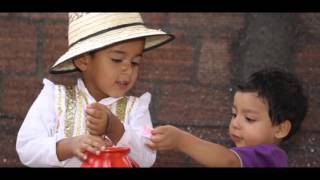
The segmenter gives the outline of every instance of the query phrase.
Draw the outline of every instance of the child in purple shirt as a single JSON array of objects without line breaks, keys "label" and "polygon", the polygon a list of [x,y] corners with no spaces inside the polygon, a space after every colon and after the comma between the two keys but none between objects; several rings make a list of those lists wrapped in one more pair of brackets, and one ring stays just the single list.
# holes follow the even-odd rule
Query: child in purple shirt
[{"label": "child in purple shirt", "polygon": [[279,69],[269,68],[253,73],[245,83],[239,85],[234,97],[232,109],[232,116],[229,128],[229,135],[236,146],[231,149],[215,143],[206,141],[196,137],[189,133],[170,125],[160,126],[151,131],[152,135],[146,145],[153,149],[164,150],[174,149],[185,153],[204,166],[213,167],[287,167],[287,154],[278,146],[282,141],[286,140],[296,133],[300,126],[303,119],[304,119],[308,109],[308,100],[303,90],[301,82],[292,74]]}]

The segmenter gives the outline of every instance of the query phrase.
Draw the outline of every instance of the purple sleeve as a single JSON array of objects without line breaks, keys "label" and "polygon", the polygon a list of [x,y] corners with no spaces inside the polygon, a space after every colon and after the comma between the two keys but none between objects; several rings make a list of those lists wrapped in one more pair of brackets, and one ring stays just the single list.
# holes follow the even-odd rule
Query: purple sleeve
[{"label": "purple sleeve", "polygon": [[276,145],[268,144],[262,144],[264,145],[251,146],[241,147],[237,147],[231,148],[232,151],[236,153],[239,157],[241,161],[242,167],[286,167],[288,166],[287,161],[287,156],[285,152],[280,148]]}]

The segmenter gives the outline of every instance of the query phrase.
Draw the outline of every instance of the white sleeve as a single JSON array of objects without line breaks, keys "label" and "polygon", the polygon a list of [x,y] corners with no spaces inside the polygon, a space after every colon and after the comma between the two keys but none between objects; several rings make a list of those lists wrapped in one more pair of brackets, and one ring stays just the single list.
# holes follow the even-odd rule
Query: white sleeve
[{"label": "white sleeve", "polygon": [[151,98],[151,93],[146,93],[141,96],[133,107],[132,110],[124,124],[125,131],[122,137],[117,144],[117,146],[130,146],[130,151],[129,156],[135,160],[139,165],[141,167],[151,167],[155,161],[156,157],[156,151],[152,150],[145,145],[145,137],[142,136],[145,125],[152,127],[152,124],[149,110],[149,106]]},{"label": "white sleeve", "polygon": [[39,95],[32,105],[28,112],[26,117],[18,133],[16,145],[16,149],[19,157],[22,163],[27,166],[34,167],[41,167],[62,166],[56,155],[56,136],[54,130],[55,122],[54,97],[54,84],[48,80],[43,79],[44,86]]}]

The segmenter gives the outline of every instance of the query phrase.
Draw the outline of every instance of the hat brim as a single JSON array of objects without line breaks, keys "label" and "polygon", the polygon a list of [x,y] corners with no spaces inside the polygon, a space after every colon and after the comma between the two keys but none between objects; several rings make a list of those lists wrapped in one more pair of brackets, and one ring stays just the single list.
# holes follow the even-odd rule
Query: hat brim
[{"label": "hat brim", "polygon": [[137,26],[135,27],[127,27],[107,32],[90,38],[83,41],[79,42],[71,47],[68,51],[61,56],[50,69],[50,73],[54,74],[65,73],[75,71],[77,71],[77,69],[74,65],[72,60],[79,55],[110,46],[116,43],[129,40],[141,38],[146,38],[145,44],[144,51],[147,51],[153,49],[171,41],[174,39],[174,36],[166,33],[162,31],[153,29],[146,28],[145,26]]}]

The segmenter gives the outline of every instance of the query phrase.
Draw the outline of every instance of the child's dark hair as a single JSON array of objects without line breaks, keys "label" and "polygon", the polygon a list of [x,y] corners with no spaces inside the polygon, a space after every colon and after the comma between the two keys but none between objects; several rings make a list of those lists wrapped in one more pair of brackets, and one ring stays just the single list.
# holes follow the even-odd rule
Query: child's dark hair
[{"label": "child's dark hair", "polygon": [[269,108],[269,113],[273,125],[279,124],[288,119],[291,123],[291,129],[287,137],[283,138],[286,140],[296,133],[300,127],[301,123],[305,117],[308,109],[308,99],[304,91],[303,92],[302,82],[297,79],[294,75],[286,71],[276,68],[266,68],[252,74],[244,84],[238,85],[238,91],[243,92],[257,92],[259,97],[261,97],[267,104]]}]

